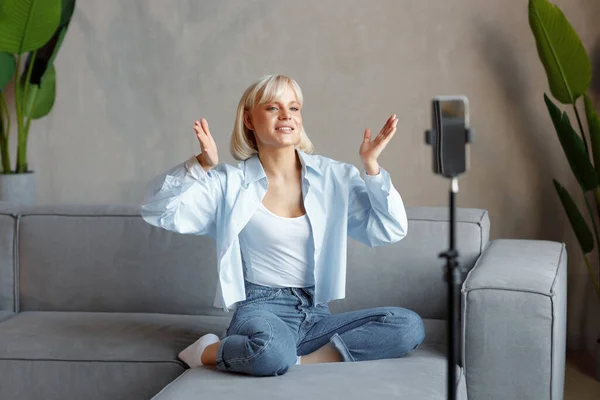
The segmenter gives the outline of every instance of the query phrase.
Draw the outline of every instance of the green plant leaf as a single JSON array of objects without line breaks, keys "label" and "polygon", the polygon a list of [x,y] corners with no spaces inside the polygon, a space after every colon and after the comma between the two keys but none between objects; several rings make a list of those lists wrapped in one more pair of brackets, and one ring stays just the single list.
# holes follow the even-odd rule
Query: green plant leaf
[{"label": "green plant leaf", "polygon": [[[35,52],[35,57],[31,75],[30,82],[34,84],[39,85],[43,76],[48,68],[49,65],[53,65],[55,58],[62,43],[75,8],[75,0],[62,0],[62,6],[61,21],[56,31],[47,43]],[[27,70],[32,60],[34,53],[30,52],[27,59],[25,70]]]},{"label": "green plant leaf", "polygon": [[[40,85],[30,84],[25,102],[25,115],[33,119],[38,119],[47,115],[51,110],[54,104],[56,88],[56,75],[54,66],[51,66],[43,77]],[[23,90],[23,86],[21,86],[21,90]]]},{"label": "green plant leaf", "polygon": [[71,19],[74,12],[76,0],[62,0],[61,3],[61,17],[59,25],[61,27],[65,27],[69,25]]},{"label": "green plant leaf", "polygon": [[535,39],[539,57],[545,69],[551,93],[559,101],[564,104],[574,104],[577,98],[583,94],[590,85],[592,74],[591,64],[587,53],[578,35],[560,9],[546,0],[529,0],[529,23]]},{"label": "green plant leaf", "polygon": [[594,164],[598,175],[600,176],[600,119],[595,109],[594,108],[591,100],[587,94],[584,94],[584,102],[586,115],[589,131],[593,153]]},{"label": "green plant leaf", "polygon": [[593,236],[586,222],[569,193],[559,182],[553,179],[554,186],[559,196],[578,241],[584,253],[590,253],[594,248],[594,243]]},{"label": "green plant leaf", "polygon": [[14,74],[15,70],[15,59],[13,55],[9,53],[5,52],[0,52],[0,92],[2,92],[3,88],[10,82]]},{"label": "green plant leaf", "polygon": [[0,4],[0,51],[4,51],[16,54],[20,54],[37,49],[44,45],[52,36],[58,27],[61,17],[61,9],[62,5],[61,0],[3,0]]},{"label": "green plant leaf", "polygon": [[586,192],[595,188],[598,186],[598,174],[591,163],[583,142],[581,138],[573,129],[567,114],[563,112],[544,94],[544,98],[560,142],[572,170],[582,189]]}]

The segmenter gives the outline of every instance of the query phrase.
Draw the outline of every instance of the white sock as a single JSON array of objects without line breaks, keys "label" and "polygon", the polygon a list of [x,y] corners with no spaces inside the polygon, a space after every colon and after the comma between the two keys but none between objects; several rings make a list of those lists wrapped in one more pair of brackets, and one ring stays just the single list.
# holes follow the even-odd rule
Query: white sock
[{"label": "white sock", "polygon": [[301,356],[297,356],[297,360],[296,365],[300,365],[301,363]]},{"label": "white sock", "polygon": [[202,365],[201,357],[206,347],[212,344],[219,342],[219,337],[214,334],[210,333],[205,335],[179,353],[178,357],[192,368],[194,368]]}]

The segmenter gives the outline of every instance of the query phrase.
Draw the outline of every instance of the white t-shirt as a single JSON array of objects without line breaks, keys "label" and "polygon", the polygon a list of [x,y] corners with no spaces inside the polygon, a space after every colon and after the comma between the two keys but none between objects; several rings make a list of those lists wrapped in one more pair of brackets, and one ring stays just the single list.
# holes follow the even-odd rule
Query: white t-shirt
[{"label": "white t-shirt", "polygon": [[246,280],[256,284],[272,287],[306,287],[314,285],[314,245],[309,221],[307,215],[291,218],[281,217],[268,210],[261,202],[257,211],[239,234],[244,271]]}]

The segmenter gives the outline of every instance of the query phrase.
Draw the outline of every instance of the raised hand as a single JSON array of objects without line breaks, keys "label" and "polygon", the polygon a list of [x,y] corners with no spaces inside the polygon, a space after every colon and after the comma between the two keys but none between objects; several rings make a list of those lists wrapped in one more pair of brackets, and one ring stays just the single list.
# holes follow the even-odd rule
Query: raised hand
[{"label": "raised hand", "polygon": [[209,130],[207,119],[202,118],[200,121],[195,121],[194,126],[194,131],[196,132],[196,136],[200,144],[201,152],[197,157],[199,162],[205,170],[215,167],[218,163],[218,153],[216,144]]},{"label": "raised hand", "polygon": [[378,158],[393,136],[396,131],[396,127],[398,120],[395,113],[388,118],[388,119],[378,135],[371,142],[371,132],[369,128],[366,129],[362,143],[359,152],[361,160],[365,166],[376,165]]}]

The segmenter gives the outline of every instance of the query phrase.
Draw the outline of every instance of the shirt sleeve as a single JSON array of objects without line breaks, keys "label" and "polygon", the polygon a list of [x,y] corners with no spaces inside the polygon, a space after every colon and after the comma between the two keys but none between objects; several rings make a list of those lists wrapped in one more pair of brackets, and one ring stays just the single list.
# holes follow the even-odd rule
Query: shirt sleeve
[{"label": "shirt sleeve", "polygon": [[216,238],[216,217],[218,208],[223,198],[222,179],[223,172],[219,165],[207,172],[202,168],[195,155],[189,159],[153,179],[148,186],[147,194],[139,207],[140,213],[144,220],[150,224],[164,229],[185,234],[206,235]]},{"label": "shirt sleeve", "polygon": [[376,175],[369,175],[363,170],[364,180],[363,180],[358,169],[352,165],[350,172],[348,194],[348,235],[352,238],[371,247],[381,246],[399,241],[406,236],[408,229],[408,223],[405,208],[400,195],[393,185],[389,173],[380,166],[380,172]]}]

